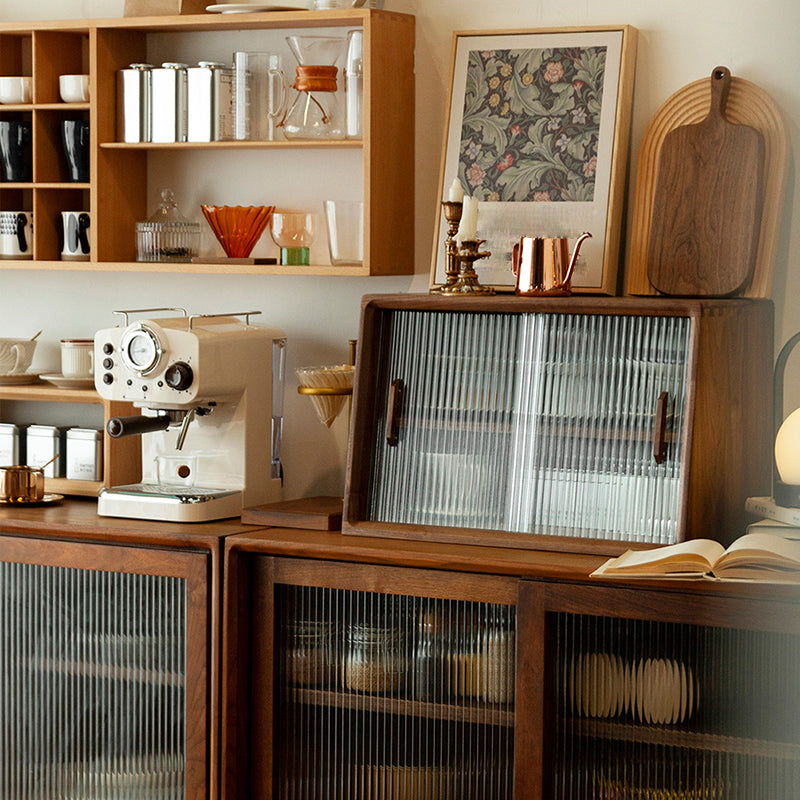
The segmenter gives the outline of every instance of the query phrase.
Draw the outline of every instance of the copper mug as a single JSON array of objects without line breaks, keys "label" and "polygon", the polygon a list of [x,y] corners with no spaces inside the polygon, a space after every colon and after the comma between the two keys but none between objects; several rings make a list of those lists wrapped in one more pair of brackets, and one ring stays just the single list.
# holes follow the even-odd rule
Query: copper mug
[{"label": "copper mug", "polygon": [[512,248],[512,267],[516,280],[515,293],[521,296],[562,296],[569,295],[571,291],[571,280],[580,247],[584,240],[591,237],[591,233],[585,232],[577,240],[570,257],[567,237],[522,237]]},{"label": "copper mug", "polygon": [[44,468],[40,467],[18,466],[5,466],[0,468],[0,501],[7,503],[26,503],[41,502],[44,496],[45,482]]}]

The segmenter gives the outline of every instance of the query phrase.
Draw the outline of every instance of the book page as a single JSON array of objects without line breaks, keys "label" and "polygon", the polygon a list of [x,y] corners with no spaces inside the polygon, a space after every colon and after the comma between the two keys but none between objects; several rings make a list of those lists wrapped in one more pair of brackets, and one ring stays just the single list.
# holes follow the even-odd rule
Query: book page
[{"label": "book page", "polygon": [[592,574],[597,575],[655,575],[677,573],[702,574],[711,570],[712,566],[724,552],[723,546],[718,542],[706,539],[695,539],[660,548],[638,551],[628,550],[622,555],[607,562]]},{"label": "book page", "polygon": [[736,540],[719,560],[715,567],[714,572],[718,575],[731,568],[746,565],[753,568],[764,568],[771,567],[786,570],[792,570],[800,572],[800,542],[789,540],[779,535],[768,533],[749,533]]}]

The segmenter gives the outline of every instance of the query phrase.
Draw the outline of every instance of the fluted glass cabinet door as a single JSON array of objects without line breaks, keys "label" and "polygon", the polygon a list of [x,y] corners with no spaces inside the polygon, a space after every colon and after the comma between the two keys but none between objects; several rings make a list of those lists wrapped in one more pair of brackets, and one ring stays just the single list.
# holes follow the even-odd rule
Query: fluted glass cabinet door
[{"label": "fluted glass cabinet door", "polygon": [[547,618],[548,668],[544,796],[554,800],[595,800],[599,798],[668,798],[676,800],[795,800],[800,786],[800,692],[797,681],[800,646],[796,604],[762,602],[748,598],[692,598],[630,590],[613,591],[569,588],[554,590],[561,598],[551,602]]},{"label": "fluted glass cabinet door", "polygon": [[188,702],[188,697],[201,698],[206,685],[206,642],[204,601],[205,591],[205,556],[59,542],[50,558],[48,543],[2,538],[0,546],[0,797],[16,800],[133,800],[180,800],[206,797],[206,703]]},{"label": "fluted glass cabinet door", "polygon": [[513,533],[666,544],[676,542],[685,489],[682,453],[693,328],[689,317],[607,314],[477,313],[388,310],[383,313],[379,335],[375,401],[376,418],[365,518],[381,523],[505,531]]}]

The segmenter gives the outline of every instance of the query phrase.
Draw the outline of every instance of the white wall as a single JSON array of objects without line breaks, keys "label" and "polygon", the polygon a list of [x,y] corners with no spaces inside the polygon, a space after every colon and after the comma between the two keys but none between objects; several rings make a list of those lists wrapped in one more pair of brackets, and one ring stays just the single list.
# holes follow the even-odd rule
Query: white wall
[{"label": "white wall", "polygon": [[[375,279],[165,276],[2,271],[0,279],[0,335],[23,335],[44,328],[35,366],[48,369],[57,363],[57,340],[65,336],[91,336],[95,330],[113,323],[112,308],[178,304],[199,312],[261,308],[270,323],[284,328],[290,339],[290,377],[295,366],[337,362],[347,359],[347,341],[357,335],[359,300],[363,293],[425,290],[437,209],[436,194],[448,88],[450,51],[453,30],[526,28],[628,23],[640,29],[633,117],[630,188],[635,175],[638,147],[649,119],[669,95],[689,82],[709,75],[718,63],[767,90],[784,113],[795,153],[800,151],[800,47],[800,4],[793,0],[766,0],[758,5],[740,0],[642,0],[634,5],[627,0],[563,0],[559,3],[511,0],[385,0],[388,8],[417,15],[417,239],[415,260],[418,278]],[[292,377],[286,392],[287,427],[284,451],[287,474],[287,497],[343,491],[346,420],[339,418],[330,431],[317,423],[309,401],[297,395]],[[791,164],[773,293],[776,309],[776,349],[800,328],[800,273],[795,252],[800,244],[800,213],[796,212],[797,174]],[[4,0],[0,6],[0,21],[121,16],[124,0]],[[792,361],[786,408],[800,405],[800,351]]]}]

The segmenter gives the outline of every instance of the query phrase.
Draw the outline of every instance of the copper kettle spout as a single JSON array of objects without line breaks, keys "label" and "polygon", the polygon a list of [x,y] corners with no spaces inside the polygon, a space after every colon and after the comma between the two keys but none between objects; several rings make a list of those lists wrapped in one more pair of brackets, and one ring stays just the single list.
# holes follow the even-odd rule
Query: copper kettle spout
[{"label": "copper kettle spout", "polygon": [[583,241],[587,238],[591,238],[592,234],[588,232],[584,232],[577,240],[574,246],[573,250],[567,270],[562,282],[565,285],[569,285],[577,261],[579,250]]}]

